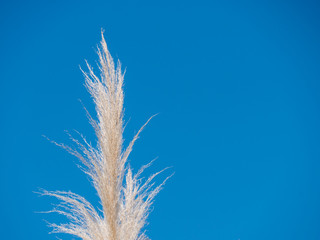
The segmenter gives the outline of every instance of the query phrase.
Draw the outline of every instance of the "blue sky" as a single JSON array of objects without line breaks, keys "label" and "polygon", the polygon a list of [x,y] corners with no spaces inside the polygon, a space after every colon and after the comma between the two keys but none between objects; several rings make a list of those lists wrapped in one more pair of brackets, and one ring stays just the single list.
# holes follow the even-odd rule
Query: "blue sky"
[{"label": "blue sky", "polygon": [[[320,239],[320,67],[320,5],[315,1],[153,1],[32,1],[0,1],[0,14],[1,130],[0,175],[1,197],[0,237],[7,240],[26,239],[38,240],[54,239],[43,220],[63,222],[64,218],[35,212],[50,209],[53,199],[38,196],[33,192],[40,188],[51,190],[69,190],[82,195],[95,204],[98,200],[87,178],[76,166],[77,160],[42,137],[43,134],[59,142],[69,143],[64,130],[78,130],[91,140],[95,139],[79,99],[91,112],[95,110],[84,85],[84,80],[79,68],[86,58],[94,66],[96,59],[95,48],[100,39],[100,29],[104,28],[107,42],[114,58],[119,58],[126,69],[125,84],[125,118],[128,122],[124,138],[129,139],[152,114],[159,113],[144,131],[131,156],[130,163],[135,169],[159,156],[149,173],[171,166],[175,174],[157,198],[147,226],[147,234],[154,240],[166,239],[193,240],[199,239],[226,240],[277,240]],[[64,239],[74,239],[69,236],[59,235]]]}]

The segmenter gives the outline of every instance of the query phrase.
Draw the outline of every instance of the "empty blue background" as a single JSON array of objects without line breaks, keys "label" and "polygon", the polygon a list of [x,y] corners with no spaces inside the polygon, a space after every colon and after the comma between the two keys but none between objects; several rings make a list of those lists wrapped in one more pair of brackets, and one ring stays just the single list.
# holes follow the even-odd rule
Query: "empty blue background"
[{"label": "empty blue background", "polygon": [[[110,50],[115,59],[120,59],[126,69],[125,84],[125,119],[128,123],[125,134],[126,143],[151,115],[159,113],[142,134],[130,159],[130,164],[136,169],[154,158],[159,157],[147,174],[157,171],[167,166],[173,166],[159,178],[158,182],[171,173],[176,172],[157,198],[147,226],[147,234],[154,240],[166,239],[193,240],[199,239],[226,240],[277,240],[320,239],[320,67],[320,5],[315,1],[157,1],[0,1],[0,12],[1,136],[0,167],[1,206],[0,235],[2,240],[30,239],[34,240],[55,239],[56,235],[48,235],[49,229],[44,221],[65,222],[65,218],[35,212],[49,210],[54,200],[34,193],[39,188],[50,190],[69,190],[82,195],[97,205],[98,199],[87,178],[76,166],[77,160],[42,137],[43,134],[59,142],[71,143],[63,130],[78,130],[94,142],[94,135],[79,99],[93,113],[94,107],[85,87],[79,65],[85,68],[85,58],[97,69],[95,49],[100,39],[100,31],[103,27]],[[67,235],[58,235],[63,239],[75,239]]]}]

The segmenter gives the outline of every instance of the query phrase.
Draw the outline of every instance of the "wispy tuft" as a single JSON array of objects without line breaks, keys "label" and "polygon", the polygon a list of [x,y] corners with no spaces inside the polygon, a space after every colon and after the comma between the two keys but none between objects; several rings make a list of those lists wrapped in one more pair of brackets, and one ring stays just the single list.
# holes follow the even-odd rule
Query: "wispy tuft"
[{"label": "wispy tuft", "polygon": [[141,175],[150,164],[144,165],[135,175],[127,162],[135,142],[143,129],[152,117],[141,128],[126,148],[123,147],[123,104],[124,100],[123,87],[124,75],[121,70],[121,65],[119,61],[115,64],[113,59],[109,52],[102,32],[102,39],[98,48],[99,66],[100,74],[96,75],[91,67],[87,62],[88,72],[82,71],[84,75],[86,86],[94,101],[97,116],[96,120],[88,114],[89,120],[95,131],[97,138],[97,143],[95,147],[80,134],[79,140],[68,134],[77,147],[73,148],[63,144],[55,143],[79,159],[83,170],[90,178],[101,202],[101,210],[97,211],[86,199],[72,192],[58,191],[42,191],[41,194],[51,196],[60,200],[60,204],[51,211],[66,216],[70,222],[63,224],[50,224],[54,233],[65,233],[73,235],[85,240],[147,240],[144,229],[154,198],[161,189],[168,178],[162,184],[155,186],[153,180],[161,171],[144,180]]}]

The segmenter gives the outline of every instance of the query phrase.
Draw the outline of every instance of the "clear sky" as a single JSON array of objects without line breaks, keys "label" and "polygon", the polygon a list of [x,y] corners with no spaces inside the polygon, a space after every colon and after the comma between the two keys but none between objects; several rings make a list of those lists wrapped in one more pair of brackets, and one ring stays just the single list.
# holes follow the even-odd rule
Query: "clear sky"
[{"label": "clear sky", "polygon": [[[159,156],[149,173],[169,166],[173,166],[159,181],[172,172],[176,173],[157,198],[147,226],[147,234],[154,240],[320,240],[320,56],[320,4],[315,1],[193,1],[61,1],[12,1],[0,2],[0,89],[1,125],[0,178],[1,196],[0,235],[2,240],[35,240],[56,239],[54,235],[48,235],[49,229],[44,221],[63,222],[64,218],[35,212],[50,210],[53,199],[37,196],[34,192],[41,188],[49,190],[69,190],[82,195],[96,205],[97,198],[87,178],[76,166],[77,160],[42,137],[43,134],[59,142],[69,143],[64,130],[77,130],[94,142],[95,138],[79,99],[92,113],[94,109],[91,99],[84,86],[84,80],[78,66],[85,68],[84,58],[94,65],[97,58],[95,53],[96,45],[100,40],[100,29],[104,28],[107,42],[114,58],[119,58],[126,68],[125,85],[125,118],[128,123],[124,137],[128,140],[151,115],[160,113],[142,133],[129,162],[135,169]],[[63,239],[74,239],[66,235],[58,235]]]}]

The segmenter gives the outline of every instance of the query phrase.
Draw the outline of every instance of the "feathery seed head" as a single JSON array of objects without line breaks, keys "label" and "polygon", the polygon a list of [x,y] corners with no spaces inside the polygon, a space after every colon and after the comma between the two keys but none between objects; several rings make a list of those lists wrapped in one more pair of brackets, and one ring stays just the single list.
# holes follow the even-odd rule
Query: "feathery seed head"
[{"label": "feathery seed head", "polygon": [[152,181],[160,172],[154,174],[144,181],[140,177],[142,173],[150,164],[143,166],[136,175],[126,164],[135,142],[143,129],[152,117],[141,128],[127,147],[123,150],[123,103],[124,99],[123,88],[124,75],[121,70],[121,65],[119,61],[116,66],[108,48],[102,32],[102,39],[98,48],[99,65],[100,75],[96,75],[91,67],[87,62],[88,72],[82,71],[84,75],[86,86],[93,99],[97,115],[97,121],[88,114],[90,122],[94,129],[97,137],[97,146],[93,146],[80,134],[80,141],[69,135],[72,141],[77,145],[76,149],[63,144],[55,143],[69,152],[81,161],[83,170],[91,179],[100,199],[102,207],[102,213],[98,212],[91,204],[82,197],[71,192],[57,191],[42,191],[42,194],[55,197],[62,202],[52,211],[66,216],[70,222],[65,224],[51,224],[54,233],[67,233],[78,237],[84,240],[147,240],[148,238],[142,230],[145,225],[154,198],[168,178],[161,184],[155,188]]}]

